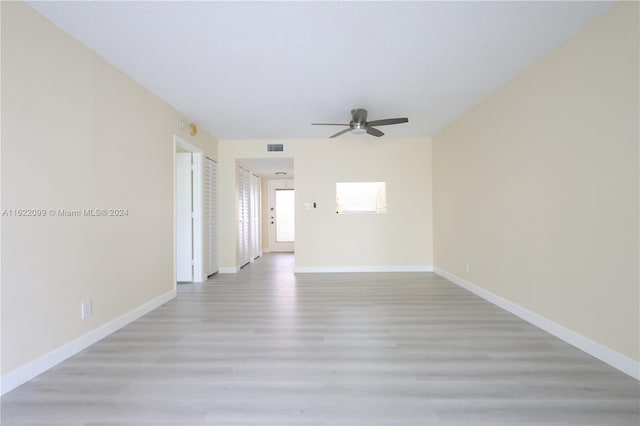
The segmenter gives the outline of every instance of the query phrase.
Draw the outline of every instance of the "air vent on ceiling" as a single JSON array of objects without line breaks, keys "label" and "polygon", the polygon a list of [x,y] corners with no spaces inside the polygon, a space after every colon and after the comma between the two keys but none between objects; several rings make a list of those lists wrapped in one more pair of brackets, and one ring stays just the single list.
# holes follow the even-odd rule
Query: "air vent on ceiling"
[{"label": "air vent on ceiling", "polygon": [[268,144],[267,147],[267,152],[283,152],[284,150],[283,144]]}]

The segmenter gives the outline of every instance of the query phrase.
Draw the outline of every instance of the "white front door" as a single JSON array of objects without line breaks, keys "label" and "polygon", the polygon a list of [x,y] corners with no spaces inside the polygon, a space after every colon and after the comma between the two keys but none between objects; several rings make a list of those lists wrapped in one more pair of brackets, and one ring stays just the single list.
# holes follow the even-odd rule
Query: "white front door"
[{"label": "white front door", "polygon": [[176,153],[176,166],[175,170],[176,176],[176,278],[177,282],[193,282],[193,214],[192,167],[192,153]]},{"label": "white front door", "polygon": [[268,184],[269,186],[269,209],[268,213],[269,227],[269,249],[273,252],[293,252],[295,240],[295,197],[294,182],[291,178],[286,180],[270,180]]}]

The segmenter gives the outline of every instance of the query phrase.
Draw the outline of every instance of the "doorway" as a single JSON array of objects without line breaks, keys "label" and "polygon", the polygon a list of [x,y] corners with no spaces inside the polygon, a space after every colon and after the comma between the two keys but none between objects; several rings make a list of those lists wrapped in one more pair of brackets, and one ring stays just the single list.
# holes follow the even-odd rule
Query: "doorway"
[{"label": "doorway", "polygon": [[[260,235],[260,246],[261,253],[267,253],[272,251],[281,252],[294,252],[295,228],[293,208],[288,210],[290,219],[290,230],[289,235],[279,236],[275,233],[276,227],[272,227],[270,217],[274,216],[274,226],[276,218],[284,219],[286,215],[286,207],[281,208],[285,213],[276,216],[275,193],[271,188],[276,184],[270,182],[278,182],[287,181],[289,184],[278,184],[278,190],[291,190],[288,194],[284,194],[278,197],[281,202],[294,201],[295,197],[294,186],[294,158],[281,157],[279,158],[243,158],[237,159],[237,165],[252,171],[260,176],[261,183],[259,188],[260,198],[260,220],[253,222],[259,226],[258,231]],[[242,206],[238,205],[238,210],[242,213]],[[272,244],[272,234],[276,244]],[[271,208],[273,208],[273,216]],[[283,230],[281,225],[280,230]]]},{"label": "doorway", "polygon": [[176,282],[204,282],[202,263],[202,167],[203,154],[200,149],[174,135],[174,269]]},{"label": "doorway", "polygon": [[268,182],[268,210],[269,232],[269,250],[272,252],[294,252],[295,240],[295,191],[293,179],[275,179]]}]

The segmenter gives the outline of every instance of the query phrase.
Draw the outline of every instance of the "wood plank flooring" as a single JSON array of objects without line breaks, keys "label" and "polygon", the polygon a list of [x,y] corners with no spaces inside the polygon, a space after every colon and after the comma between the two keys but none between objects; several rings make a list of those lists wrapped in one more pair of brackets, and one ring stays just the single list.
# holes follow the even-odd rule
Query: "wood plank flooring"
[{"label": "wood plank flooring", "polygon": [[215,275],[207,283],[179,285],[177,298],[3,397],[1,418],[3,426],[173,426],[226,425],[580,425],[639,425],[640,384],[635,380],[432,273],[294,274],[292,254],[269,254],[234,275]]}]

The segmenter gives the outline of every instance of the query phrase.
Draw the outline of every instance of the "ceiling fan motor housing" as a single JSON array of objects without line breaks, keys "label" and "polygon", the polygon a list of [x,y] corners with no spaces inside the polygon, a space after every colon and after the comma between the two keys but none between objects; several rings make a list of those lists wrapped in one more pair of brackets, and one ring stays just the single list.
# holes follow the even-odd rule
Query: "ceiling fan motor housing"
[{"label": "ceiling fan motor housing", "polygon": [[354,109],[351,111],[352,117],[352,123],[365,124],[366,122],[367,115],[367,111],[364,109]]},{"label": "ceiling fan motor housing", "polygon": [[366,121],[367,113],[366,109],[354,109],[351,111],[352,119],[349,124],[351,129],[352,133],[357,134],[362,134],[366,132],[368,125]]}]

